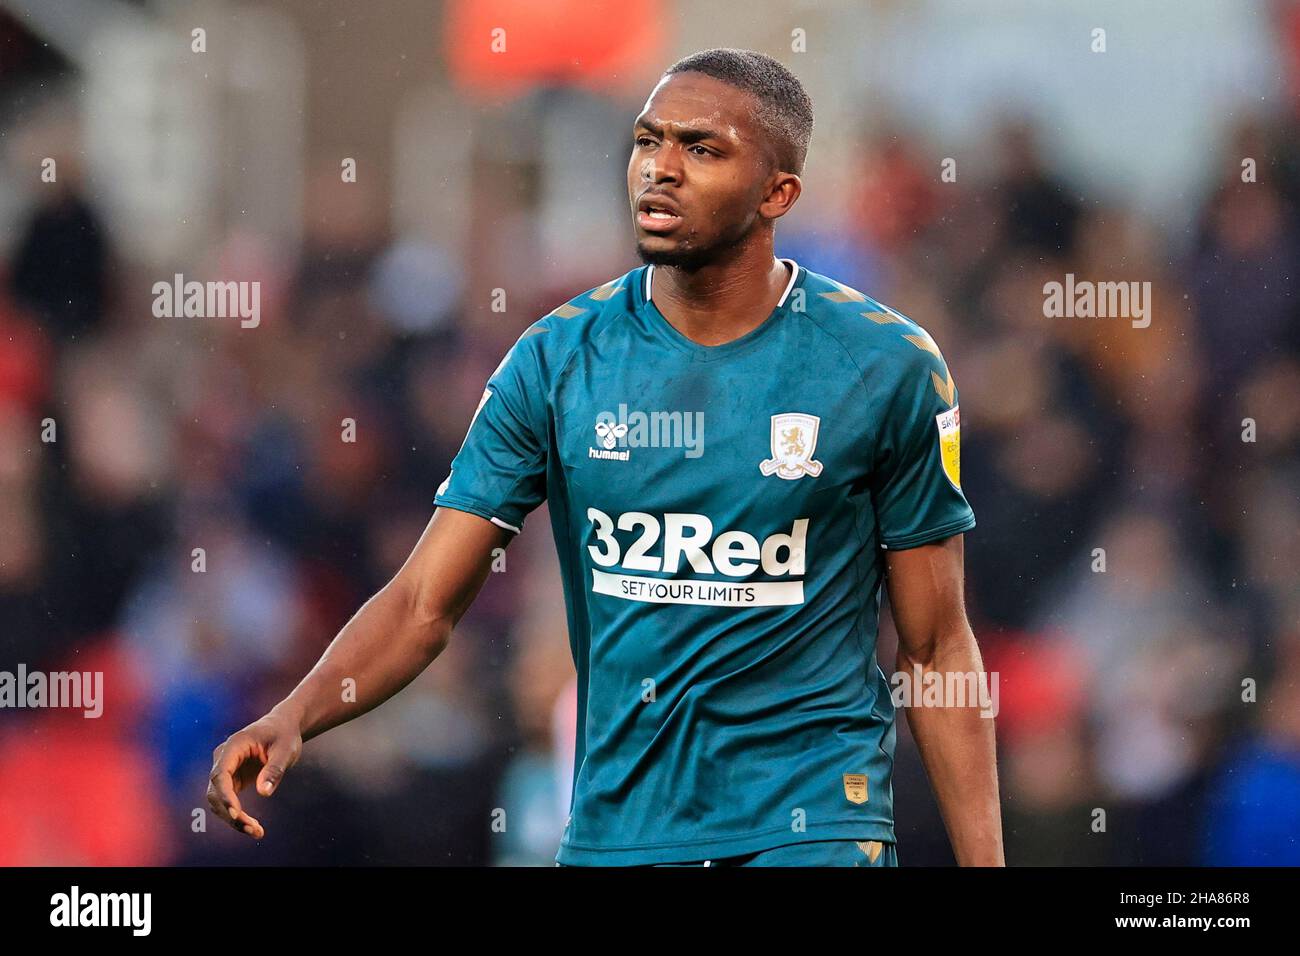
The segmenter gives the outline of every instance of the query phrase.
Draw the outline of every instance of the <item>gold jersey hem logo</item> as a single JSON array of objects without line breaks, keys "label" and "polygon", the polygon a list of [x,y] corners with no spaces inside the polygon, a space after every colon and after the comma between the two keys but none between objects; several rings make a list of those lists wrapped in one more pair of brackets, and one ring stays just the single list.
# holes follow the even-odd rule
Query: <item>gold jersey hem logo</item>
[{"label": "gold jersey hem logo", "polygon": [[879,857],[883,849],[883,845],[881,841],[870,840],[872,841],[855,841],[858,847],[868,858],[870,863],[874,864]]},{"label": "gold jersey hem logo", "polygon": [[843,783],[846,799],[855,804],[862,804],[868,801],[868,779],[866,774],[846,773],[843,777]]}]

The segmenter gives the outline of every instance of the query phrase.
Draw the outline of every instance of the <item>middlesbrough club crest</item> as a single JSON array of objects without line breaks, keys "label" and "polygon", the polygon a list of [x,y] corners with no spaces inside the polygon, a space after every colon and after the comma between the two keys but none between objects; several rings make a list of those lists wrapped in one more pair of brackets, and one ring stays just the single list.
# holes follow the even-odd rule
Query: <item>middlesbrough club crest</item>
[{"label": "middlesbrough club crest", "polygon": [[815,449],[820,420],[817,416],[799,413],[782,413],[771,416],[771,458],[763,460],[758,467],[764,476],[775,474],[784,479],[793,480],[809,475],[815,477],[821,474],[824,465],[812,458]]}]

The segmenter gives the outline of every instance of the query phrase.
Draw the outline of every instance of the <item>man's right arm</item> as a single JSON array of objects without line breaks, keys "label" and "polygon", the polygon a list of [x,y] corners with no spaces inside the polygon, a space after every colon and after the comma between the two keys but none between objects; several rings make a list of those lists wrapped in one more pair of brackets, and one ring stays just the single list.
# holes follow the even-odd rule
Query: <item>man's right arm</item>
[{"label": "man's right arm", "polygon": [[[238,793],[255,781],[257,793],[268,797],[300,755],[303,742],[378,706],[416,678],[446,647],[453,628],[478,593],[490,570],[496,548],[504,547],[514,534],[481,517],[448,508],[438,508],[406,562],[396,575],[351,618],[300,684],[264,717],[235,734],[215,749],[207,797],[213,812],[235,828],[259,840],[265,833],[260,823],[241,806]],[[356,691],[345,696],[345,685]]]}]

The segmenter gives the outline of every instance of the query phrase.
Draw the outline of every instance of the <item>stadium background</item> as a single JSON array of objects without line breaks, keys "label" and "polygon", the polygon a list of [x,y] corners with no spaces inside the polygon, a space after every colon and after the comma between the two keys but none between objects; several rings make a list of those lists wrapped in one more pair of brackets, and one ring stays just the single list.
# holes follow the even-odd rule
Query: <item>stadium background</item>
[{"label": "stadium background", "polygon": [[[57,711],[0,711],[0,864],[391,863],[550,864],[567,800],[574,689],[549,523],[537,511],[440,659],[395,701],[313,742],[274,800],[253,802],[270,835],[259,846],[216,823],[196,834],[212,746],[286,694],[354,610],[390,576],[415,542],[488,375],[521,330],[565,299],[636,265],[623,183],[633,118],[663,67],[697,48],[738,45],[776,55],[805,81],[818,111],[802,201],[778,227],[778,251],[916,317],[940,342],[963,395],[964,485],[980,524],[966,539],[969,613],[988,666],[1000,675],[999,760],[1010,864],[1300,863],[1300,324],[1298,315],[1300,7],[1290,2],[903,3],[627,2],[157,2],[0,0],[0,669],[104,670],[107,704],[99,721]],[[895,793],[902,865],[952,861],[906,722],[900,721]],[[1042,284],[1066,277],[1152,283],[1153,321],[1044,318]],[[261,321],[153,317],[151,287],[173,277],[261,282]],[[894,638],[885,614],[880,658],[890,670]],[[492,27],[506,28],[507,54],[490,52]],[[1242,679],[1258,682],[1258,703],[1242,702]],[[357,442],[340,441],[342,419],[356,419]],[[190,571],[194,547],[206,550],[206,573]],[[57,161],[57,183],[41,181],[43,159]],[[939,180],[945,158],[956,159],[957,182]],[[44,418],[56,420],[57,442],[40,441]],[[1243,418],[1257,421],[1257,442],[1242,442]],[[1092,832],[1093,808],[1106,809],[1106,833]],[[1093,548],[1106,549],[1107,572],[1093,573]],[[507,312],[492,311],[493,289],[507,290]],[[493,809],[506,808],[506,832],[492,832]],[[1243,158],[1256,161],[1257,182],[1242,182]]]}]

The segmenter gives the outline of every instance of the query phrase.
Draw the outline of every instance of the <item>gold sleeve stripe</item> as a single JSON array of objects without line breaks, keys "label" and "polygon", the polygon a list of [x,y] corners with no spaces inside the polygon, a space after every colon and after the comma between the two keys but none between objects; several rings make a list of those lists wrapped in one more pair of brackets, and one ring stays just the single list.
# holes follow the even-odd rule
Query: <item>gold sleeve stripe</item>
[{"label": "gold sleeve stripe", "polygon": [[875,310],[868,312],[862,312],[861,315],[870,319],[878,324],[903,323],[903,319],[899,316],[891,312],[883,310]]},{"label": "gold sleeve stripe", "polygon": [[568,303],[565,303],[548,314],[553,315],[563,319],[569,319],[581,314],[587,310],[579,308]]},{"label": "gold sleeve stripe", "polygon": [[837,303],[854,302],[861,302],[866,301],[866,295],[832,279],[838,290],[834,292],[824,292],[820,293],[821,297]]},{"label": "gold sleeve stripe", "polygon": [[617,285],[618,279],[616,278],[611,280],[594,291],[590,295],[591,299],[597,301],[605,301],[609,299],[623,287]]},{"label": "gold sleeve stripe", "polygon": [[943,358],[935,342],[927,335],[904,335],[903,337],[917,347],[932,354],[942,362]]},{"label": "gold sleeve stripe", "polygon": [[945,367],[946,380],[941,378],[937,373],[932,371],[932,382],[936,391],[941,398],[950,406],[954,404],[955,392],[955,384],[952,378],[950,371]]}]

